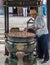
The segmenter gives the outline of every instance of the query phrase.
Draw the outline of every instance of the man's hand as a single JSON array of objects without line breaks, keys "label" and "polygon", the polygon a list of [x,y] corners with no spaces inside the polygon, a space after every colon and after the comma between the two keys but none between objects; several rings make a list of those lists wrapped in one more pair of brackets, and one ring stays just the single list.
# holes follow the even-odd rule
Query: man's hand
[{"label": "man's hand", "polygon": [[35,31],[41,28],[37,26],[36,27],[35,26],[33,30],[35,30]]},{"label": "man's hand", "polygon": [[25,26],[24,31],[28,31],[26,30],[30,29],[30,27],[26,27]]}]

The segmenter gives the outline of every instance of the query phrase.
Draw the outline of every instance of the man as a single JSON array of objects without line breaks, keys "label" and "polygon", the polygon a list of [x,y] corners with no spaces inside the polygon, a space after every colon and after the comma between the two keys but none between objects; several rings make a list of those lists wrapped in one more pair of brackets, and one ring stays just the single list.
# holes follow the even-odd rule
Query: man
[{"label": "man", "polygon": [[[36,10],[35,9],[31,9],[30,11],[30,15],[32,18],[33,19],[34,17],[33,26],[32,24],[31,28],[35,31],[37,36],[38,36],[37,41],[37,53],[39,58],[42,59],[42,58],[45,59],[41,62],[43,63],[47,62],[49,60],[49,56],[48,47],[49,37],[48,30],[46,26],[45,21],[44,21],[42,16],[38,16]],[[30,27],[27,28],[28,30]]]}]

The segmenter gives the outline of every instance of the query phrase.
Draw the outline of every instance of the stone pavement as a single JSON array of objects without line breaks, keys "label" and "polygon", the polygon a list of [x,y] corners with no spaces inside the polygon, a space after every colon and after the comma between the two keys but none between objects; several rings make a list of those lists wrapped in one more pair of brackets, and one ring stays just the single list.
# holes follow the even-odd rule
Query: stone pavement
[{"label": "stone pavement", "polygon": [[[4,56],[4,51],[5,51],[4,47],[5,49],[5,44],[0,44],[0,65],[5,65],[5,63],[4,63],[7,56]],[[50,65],[50,59],[47,63],[41,64],[41,61],[39,60],[37,60],[37,65]]]}]

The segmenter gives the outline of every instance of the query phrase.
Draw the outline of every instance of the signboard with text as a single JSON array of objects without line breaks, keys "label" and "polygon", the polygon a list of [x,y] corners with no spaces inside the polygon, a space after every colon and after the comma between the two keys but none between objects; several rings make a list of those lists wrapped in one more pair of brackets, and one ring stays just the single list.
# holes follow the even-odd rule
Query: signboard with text
[{"label": "signboard with text", "polygon": [[36,6],[37,4],[37,0],[4,0],[4,5],[13,6],[34,6],[32,5]]}]

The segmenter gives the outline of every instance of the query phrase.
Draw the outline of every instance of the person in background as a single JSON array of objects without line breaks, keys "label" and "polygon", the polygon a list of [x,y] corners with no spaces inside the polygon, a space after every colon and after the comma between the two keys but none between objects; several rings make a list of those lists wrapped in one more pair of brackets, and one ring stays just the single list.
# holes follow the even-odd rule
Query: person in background
[{"label": "person in background", "polygon": [[23,7],[23,16],[26,17],[27,17],[27,7]]},{"label": "person in background", "polygon": [[34,9],[31,9],[30,11],[30,15],[33,20],[34,17],[33,25],[30,27],[25,28],[28,30],[30,28],[31,28],[35,31],[38,38],[37,39],[37,52],[38,58],[42,59],[44,60],[40,63],[46,63],[49,59],[48,44],[49,40],[49,35],[48,30],[46,26],[45,21],[44,21],[42,16],[38,16],[37,13],[38,12]]},{"label": "person in background", "polygon": [[22,11],[23,13],[22,7],[17,7],[17,10],[18,16],[22,16]]}]

